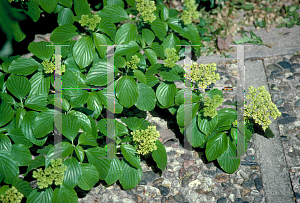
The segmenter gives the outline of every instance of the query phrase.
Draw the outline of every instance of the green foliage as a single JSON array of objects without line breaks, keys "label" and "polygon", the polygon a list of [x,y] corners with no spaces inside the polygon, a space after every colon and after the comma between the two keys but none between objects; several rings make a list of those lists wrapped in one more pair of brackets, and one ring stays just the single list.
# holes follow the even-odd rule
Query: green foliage
[{"label": "green foliage", "polygon": [[211,116],[209,117],[214,118],[217,114],[216,108],[220,105],[222,104],[223,100],[220,95],[213,95],[213,99],[212,100],[208,97],[205,97],[205,101],[204,103],[205,107],[204,108],[204,116]]},{"label": "green foliage", "polygon": [[100,23],[101,18],[97,15],[93,15],[92,18],[88,18],[90,17],[88,15],[84,15],[84,13],[81,17],[81,20],[78,22],[82,25],[80,26],[88,26],[89,29],[93,31],[95,30],[97,24]]},{"label": "green foliage", "polygon": [[172,49],[167,48],[165,51],[166,55],[167,55],[167,59],[164,60],[165,64],[166,62],[165,66],[172,68],[175,66],[175,62],[177,62],[180,58],[180,57],[176,55],[176,51],[173,47]]}]

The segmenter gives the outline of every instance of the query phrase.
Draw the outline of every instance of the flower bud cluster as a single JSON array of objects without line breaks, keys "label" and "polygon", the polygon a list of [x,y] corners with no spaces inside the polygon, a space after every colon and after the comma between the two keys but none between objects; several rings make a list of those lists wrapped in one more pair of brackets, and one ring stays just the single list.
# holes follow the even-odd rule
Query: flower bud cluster
[{"label": "flower bud cluster", "polygon": [[5,193],[5,195],[1,195],[1,199],[0,197],[1,202],[6,203],[20,203],[22,199],[25,196],[20,192],[18,192],[18,191],[13,185],[11,189],[10,187]]},{"label": "flower bud cluster", "polygon": [[214,118],[217,114],[216,108],[218,108],[222,103],[224,99],[219,95],[213,95],[213,99],[211,99],[207,96],[204,97],[205,100],[204,104],[205,106],[203,110],[204,110],[204,115],[205,117],[210,116],[212,118]]},{"label": "flower bud cluster", "polygon": [[133,132],[131,132],[131,135],[133,135],[133,141],[138,142],[139,142],[138,148],[137,150],[139,154],[143,154],[143,155],[147,154],[152,151],[157,149],[157,147],[155,143],[158,137],[160,137],[160,135],[158,131],[156,131],[156,126],[148,126],[148,129],[144,130],[137,130]]},{"label": "flower bud cluster", "polygon": [[195,4],[195,0],[185,0],[184,4],[187,9],[188,10],[184,10],[182,15],[181,18],[183,21],[185,25],[190,24],[192,23],[191,18],[196,19],[200,18],[199,17],[199,13],[196,10],[198,6],[198,4]]},{"label": "flower bud cluster", "polygon": [[81,20],[79,20],[79,22],[83,28],[83,26],[88,26],[89,29],[93,31],[95,30],[97,24],[100,22],[101,19],[102,18],[97,15],[93,15],[92,18],[89,18],[89,15],[82,14],[84,15],[81,16]]},{"label": "flower bud cluster", "polygon": [[[42,64],[44,67],[45,73],[53,73],[53,72],[55,69],[55,54],[53,54],[53,56],[51,60],[49,61],[47,58],[46,60],[42,62]],[[63,64],[62,63],[61,70],[62,73],[65,72],[65,65]],[[63,56],[61,55],[60,55],[61,57]]]},{"label": "flower bud cluster", "polygon": [[125,64],[129,70],[129,68],[136,70],[134,69],[137,69],[137,67],[136,63],[137,65],[140,61],[140,60],[137,55],[133,55],[135,56],[132,56],[132,60],[129,62],[125,62]]},{"label": "flower bud cluster", "polygon": [[195,62],[194,61],[193,65],[186,65],[186,67],[191,67],[191,73],[184,74],[184,77],[188,79],[191,79],[192,82],[199,82],[198,84],[198,88],[204,88],[204,89],[213,82],[214,83],[217,81],[215,80],[220,80],[219,74],[214,72],[216,69],[217,71],[216,65],[215,63],[207,64],[208,65],[201,64],[198,66],[199,65]]},{"label": "flower bud cluster", "polygon": [[168,47],[165,51],[167,55],[167,59],[166,59],[163,61],[167,64],[164,65],[171,68],[175,66],[175,62],[177,62],[180,58],[176,53],[176,49],[174,48],[170,49]]},{"label": "flower bud cluster", "polygon": [[141,14],[143,17],[144,21],[149,21],[151,24],[156,18],[156,16],[151,12],[154,12],[156,10],[155,3],[154,1],[144,0],[135,0],[137,3],[136,7],[138,11],[142,12]]},{"label": "flower bud cluster", "polygon": [[[271,99],[270,94],[266,91],[265,86],[262,86],[257,89],[253,88],[253,86],[250,86],[249,90],[249,94],[247,94],[246,99],[250,99],[252,100],[249,105],[245,105],[245,115],[249,117],[253,117],[256,123],[257,123],[262,126],[263,130],[264,130],[271,124],[271,120],[269,118],[270,115],[275,119],[280,116],[281,116],[281,112],[277,109],[276,105],[272,103]],[[259,93],[257,94],[258,89]],[[270,112],[266,111],[270,110]]]},{"label": "flower bud cluster", "polygon": [[37,179],[37,183],[40,189],[46,188],[53,184],[53,180],[55,184],[56,185],[61,185],[63,182],[65,171],[67,170],[67,166],[66,165],[62,165],[62,159],[58,159],[56,160],[52,159],[51,162],[52,166],[53,167],[49,166],[43,171],[42,169],[36,169],[38,170],[33,172],[33,177]]}]

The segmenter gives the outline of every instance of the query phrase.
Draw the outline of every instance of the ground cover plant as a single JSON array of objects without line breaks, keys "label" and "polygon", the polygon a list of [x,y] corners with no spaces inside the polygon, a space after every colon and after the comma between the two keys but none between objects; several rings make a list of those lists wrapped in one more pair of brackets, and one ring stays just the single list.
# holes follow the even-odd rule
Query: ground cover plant
[{"label": "ground cover plant", "polygon": [[[176,87],[174,81],[189,79],[196,82],[196,86],[205,87],[220,78],[215,72],[217,64],[186,64],[193,69],[190,76],[176,62],[184,57],[185,48],[177,45],[201,45],[206,36],[199,35],[199,30],[190,20],[199,16],[194,0],[185,1],[185,9],[181,12],[167,7],[163,1],[122,0],[106,1],[92,9],[86,0],[62,0],[40,1],[19,1],[25,8],[34,2],[36,12],[56,13],[58,25],[51,34],[50,41],[31,42],[27,48],[34,56],[27,58],[16,56],[1,56],[2,61],[0,70],[0,178],[1,184],[0,193],[1,201],[28,202],[78,202],[77,188],[88,191],[100,180],[104,180],[109,186],[118,180],[124,189],[134,188],[142,178],[141,160],[152,157],[160,170],[164,171],[167,164],[167,156],[165,148],[158,139],[160,135],[156,128],[143,118],[120,118],[126,125],[115,120],[115,137],[108,136],[106,110],[116,114],[121,114],[124,108],[130,108],[134,106],[141,111],[152,111],[155,107],[166,108],[175,116],[182,133],[186,129],[193,138],[192,146],[206,148],[205,154],[209,160],[217,159],[222,169],[229,173],[235,172],[239,165],[239,158],[233,162],[225,157],[235,156],[236,124],[236,111],[232,109],[215,110],[223,101],[223,92],[218,90],[210,90],[203,94],[198,90],[193,89],[192,98],[192,112],[191,123],[184,124],[184,92]],[[252,90],[249,99],[254,100],[246,111],[245,144],[254,132],[249,121],[251,116],[268,134],[272,134],[267,116],[272,116],[276,119],[280,114],[268,97],[260,98],[262,94],[266,95],[264,87],[259,87],[259,96],[255,97],[256,90]],[[62,91],[62,134],[61,151],[54,151],[54,122],[55,106],[54,75],[55,71],[61,72],[62,84],[64,88],[73,87]],[[114,73],[115,89],[115,110],[108,105],[107,100],[114,96],[105,89],[99,90],[81,90],[77,88],[107,87],[107,73]],[[114,55],[114,65],[107,62],[107,47],[102,45],[115,45],[124,45],[116,47]],[[107,137],[115,139],[114,159],[107,159],[108,150]],[[34,189],[29,185],[29,180],[37,180],[38,188]],[[194,55],[199,56],[201,46],[191,48]],[[56,70],[55,57],[60,57],[62,66]],[[70,45],[61,47],[61,53],[55,53],[54,45]],[[156,59],[163,59],[165,64],[158,64]],[[64,159],[57,158],[60,153]],[[20,178],[21,170],[24,178]],[[264,113],[267,117],[261,117]]]}]

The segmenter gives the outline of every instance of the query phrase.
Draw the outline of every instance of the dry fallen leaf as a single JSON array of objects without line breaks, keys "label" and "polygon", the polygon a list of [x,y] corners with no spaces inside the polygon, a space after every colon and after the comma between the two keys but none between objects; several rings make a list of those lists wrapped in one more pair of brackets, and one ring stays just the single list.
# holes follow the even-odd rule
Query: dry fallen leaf
[{"label": "dry fallen leaf", "polygon": [[229,50],[230,46],[229,48],[229,45],[232,41],[232,35],[229,35],[225,40],[218,36],[218,48],[221,50]]}]

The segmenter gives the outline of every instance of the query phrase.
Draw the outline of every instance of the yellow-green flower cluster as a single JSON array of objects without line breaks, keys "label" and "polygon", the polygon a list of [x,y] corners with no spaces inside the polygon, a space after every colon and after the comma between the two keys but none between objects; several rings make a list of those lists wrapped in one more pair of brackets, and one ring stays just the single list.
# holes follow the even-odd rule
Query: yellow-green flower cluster
[{"label": "yellow-green flower cluster", "polygon": [[129,70],[129,68],[136,70],[134,69],[137,69],[137,67],[136,63],[137,65],[140,61],[140,59],[136,56],[138,55],[134,55],[133,57],[132,55],[132,60],[129,62],[125,62],[125,64]]},{"label": "yellow-green flower cluster", "polygon": [[25,196],[20,192],[18,192],[18,191],[13,185],[11,189],[10,187],[5,193],[5,195],[1,195],[1,202],[6,203],[20,203],[22,199]]},{"label": "yellow-green flower cluster", "polygon": [[144,21],[149,21],[151,24],[156,18],[156,16],[151,12],[154,12],[156,10],[155,3],[154,1],[144,0],[135,0],[137,3],[136,7],[138,11],[140,11],[142,16],[143,16]]},{"label": "yellow-green flower cluster", "polygon": [[176,53],[176,49],[174,48],[170,49],[168,47],[165,51],[167,55],[167,59],[166,59],[163,61],[167,64],[164,65],[171,68],[175,66],[175,62],[177,62],[180,58]]},{"label": "yellow-green flower cluster", "polygon": [[131,132],[131,135],[133,135],[133,141],[138,142],[139,142],[138,148],[137,150],[139,154],[143,154],[143,155],[147,154],[152,151],[157,149],[157,147],[155,143],[158,137],[160,137],[160,135],[158,131],[156,131],[156,126],[148,126],[148,129],[144,130],[137,130],[133,132]]},{"label": "yellow-green flower cluster", "polygon": [[[8,0],[9,2],[10,3],[16,0]],[[20,0],[23,1],[27,1],[25,0]]]},{"label": "yellow-green flower cluster", "polygon": [[199,13],[196,10],[198,6],[198,4],[195,4],[195,0],[185,0],[185,4],[184,2],[186,8],[188,9],[186,10],[184,10],[182,14],[181,18],[183,21],[185,25],[190,24],[192,23],[191,18],[196,19],[200,18],[199,17]]},{"label": "yellow-green flower cluster", "polygon": [[[281,116],[281,112],[277,109],[276,105],[272,103],[271,99],[270,94],[266,91],[265,86],[262,86],[257,89],[252,86],[250,86],[249,90],[249,94],[247,94],[246,99],[250,99],[252,100],[249,105],[245,105],[245,116],[252,117],[255,121],[257,123],[262,126],[263,130],[264,130],[271,124],[271,120],[269,118],[270,115],[275,119],[280,116]],[[257,93],[259,89],[259,93],[257,95]],[[266,111],[270,110],[270,112]]]},{"label": "yellow-green flower cluster", "polygon": [[53,167],[49,166],[43,171],[42,169],[36,169],[38,170],[33,172],[33,177],[36,178],[37,178],[37,183],[40,189],[46,188],[53,184],[53,180],[56,186],[57,185],[61,185],[63,182],[65,171],[67,170],[67,166],[66,165],[62,165],[62,159],[58,159],[56,160],[52,159],[51,162],[52,166]]},{"label": "yellow-green flower cluster", "polygon": [[210,116],[212,118],[214,118],[217,114],[216,108],[218,108],[222,103],[224,99],[219,95],[213,95],[213,99],[208,98],[210,97],[205,96],[205,100],[204,105],[205,105],[204,110],[204,115],[205,117]]},{"label": "yellow-green flower cluster", "polygon": [[81,20],[79,20],[79,22],[83,28],[83,26],[88,26],[89,29],[93,31],[95,30],[97,24],[100,22],[101,19],[102,18],[97,15],[93,15],[92,18],[89,18],[89,16],[84,14],[81,16]]},{"label": "yellow-green flower cluster", "polygon": [[219,74],[214,72],[216,69],[217,71],[216,65],[215,63],[207,64],[206,65],[202,64],[198,65],[195,61],[193,64],[194,65],[186,65],[186,67],[192,66],[191,67],[191,72],[190,73],[184,74],[184,78],[191,79],[192,83],[193,81],[198,82],[198,88],[204,88],[204,89],[213,82],[214,83],[217,81],[215,80],[220,80]]},{"label": "yellow-green flower cluster", "polygon": [[[44,67],[45,73],[53,73],[53,72],[55,69],[55,54],[53,54],[53,56],[51,60],[49,61],[47,58],[46,60],[42,62],[42,64]],[[62,73],[65,72],[65,65],[63,64],[62,63],[61,70]]]}]

